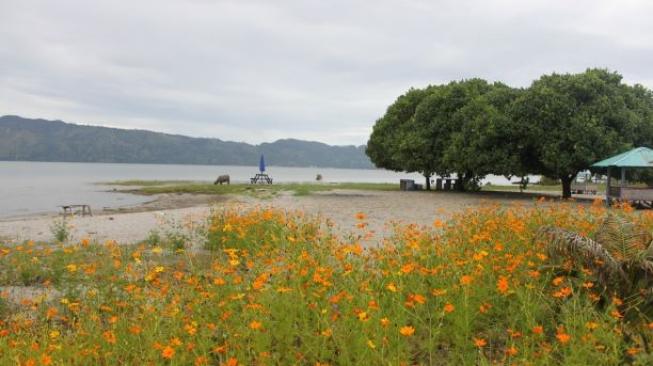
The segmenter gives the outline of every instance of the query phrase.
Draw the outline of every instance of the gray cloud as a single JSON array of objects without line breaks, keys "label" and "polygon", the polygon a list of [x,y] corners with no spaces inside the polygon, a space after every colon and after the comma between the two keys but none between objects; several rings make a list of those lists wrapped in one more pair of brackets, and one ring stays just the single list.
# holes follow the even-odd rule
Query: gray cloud
[{"label": "gray cloud", "polygon": [[428,1],[414,0],[340,1],[283,1],[141,0],[137,1],[29,0],[3,0],[0,4],[0,113],[60,119],[83,123],[147,129],[198,136],[211,136],[229,140],[260,142],[289,137],[317,140],[335,144],[364,144],[375,120],[382,115],[387,105],[408,88],[476,76],[524,87],[543,73],[581,71],[587,67],[607,67],[621,72],[628,82],[653,86],[653,24],[648,18],[653,12],[653,2],[643,1]]}]

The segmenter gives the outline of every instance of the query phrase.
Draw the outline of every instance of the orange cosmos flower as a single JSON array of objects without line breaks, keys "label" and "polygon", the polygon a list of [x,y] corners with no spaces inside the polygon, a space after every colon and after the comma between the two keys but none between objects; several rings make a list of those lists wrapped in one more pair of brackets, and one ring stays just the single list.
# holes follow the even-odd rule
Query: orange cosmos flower
[{"label": "orange cosmos flower", "polygon": [[107,343],[114,344],[116,343],[116,338],[115,334],[111,331],[105,331],[103,334],[103,336]]},{"label": "orange cosmos flower", "polygon": [[56,308],[52,307],[50,307],[46,312],[46,318],[49,320],[53,318],[58,314],[58,310]]},{"label": "orange cosmos flower", "polygon": [[237,366],[238,364],[238,360],[235,358],[231,357],[223,364],[226,366]]},{"label": "orange cosmos flower", "polygon": [[516,347],[512,346],[505,350],[506,355],[510,356],[514,356],[517,355],[518,351]]},{"label": "orange cosmos flower", "polygon": [[262,323],[254,320],[255,321],[250,322],[249,326],[251,329],[256,330],[262,329]]},{"label": "orange cosmos flower", "polygon": [[565,277],[563,276],[558,276],[552,280],[552,283],[554,286],[558,286],[564,281]]},{"label": "orange cosmos flower", "polygon": [[362,212],[358,212],[355,216],[357,220],[365,220],[366,218],[366,214]]},{"label": "orange cosmos flower", "polygon": [[533,333],[539,335],[543,333],[543,327],[539,325],[533,327],[532,330]]},{"label": "orange cosmos flower", "polygon": [[504,276],[500,276],[499,280],[497,282],[497,290],[502,294],[507,294],[509,290],[509,286],[508,279]]},{"label": "orange cosmos flower", "polygon": [[481,338],[474,338],[474,343],[476,347],[481,348],[487,345],[487,341],[485,339]]},{"label": "orange cosmos flower", "polygon": [[564,327],[561,326],[557,328],[557,330],[556,337],[560,343],[565,344],[569,342],[571,338],[571,336],[565,332]]},{"label": "orange cosmos flower", "polygon": [[455,306],[453,304],[449,303],[448,303],[444,305],[444,308],[443,308],[446,313],[450,313],[454,311],[455,310]]},{"label": "orange cosmos flower", "polygon": [[404,326],[400,328],[400,334],[404,336],[408,337],[413,335],[415,331],[415,328],[411,326]]},{"label": "orange cosmos flower", "polygon": [[172,347],[168,346],[166,346],[162,351],[161,356],[166,359],[171,359],[174,357],[175,351]]},{"label": "orange cosmos flower", "polygon": [[618,310],[614,309],[610,314],[613,318],[618,319],[623,318],[623,314],[621,314]]},{"label": "orange cosmos flower", "polygon": [[387,327],[388,326],[390,322],[388,318],[386,317],[385,317],[381,319],[380,322],[383,327]]},{"label": "orange cosmos flower", "polygon": [[52,364],[52,358],[48,355],[47,354],[43,354],[40,360],[41,361],[41,365],[48,366]]},{"label": "orange cosmos flower", "polygon": [[472,283],[473,277],[468,275],[463,275],[460,279],[460,284],[463,285],[468,285]]}]

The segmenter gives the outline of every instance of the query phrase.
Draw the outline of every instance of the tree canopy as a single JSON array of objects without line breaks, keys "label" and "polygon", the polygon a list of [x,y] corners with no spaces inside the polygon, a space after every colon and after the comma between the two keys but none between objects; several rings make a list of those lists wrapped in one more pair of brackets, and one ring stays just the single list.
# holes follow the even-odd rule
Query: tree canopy
[{"label": "tree canopy", "polygon": [[431,175],[457,176],[459,190],[478,188],[478,182],[488,174],[523,177],[530,174],[536,174],[560,180],[563,185],[563,197],[570,197],[570,186],[579,171],[587,169],[592,163],[635,145],[650,146],[653,141],[653,93],[640,85],[630,86],[623,83],[621,75],[602,69],[589,69],[582,73],[544,75],[524,89],[513,88],[502,83],[490,83],[481,79],[471,79],[430,86],[423,89],[412,89],[399,97],[376,123],[368,143],[366,152],[376,166],[397,171],[418,172],[425,176],[428,189]]}]

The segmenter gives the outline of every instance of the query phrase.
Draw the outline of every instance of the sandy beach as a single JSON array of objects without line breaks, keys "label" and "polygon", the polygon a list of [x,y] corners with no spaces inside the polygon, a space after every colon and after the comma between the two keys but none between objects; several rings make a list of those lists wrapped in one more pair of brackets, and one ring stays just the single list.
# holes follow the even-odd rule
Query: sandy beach
[{"label": "sandy beach", "polygon": [[[270,198],[259,198],[242,195],[222,195],[165,194],[153,196],[151,201],[142,205],[118,210],[97,212],[91,217],[72,217],[68,219],[73,240],[88,238],[101,242],[112,240],[122,243],[134,243],[145,239],[153,229],[162,232],[180,224],[190,227],[197,227],[205,222],[212,209],[238,209],[245,210],[259,206],[290,210],[299,210],[311,215],[318,215],[335,223],[337,231],[345,235],[356,230],[356,213],[361,212],[366,214],[369,227],[377,239],[391,233],[393,223],[413,223],[421,225],[431,225],[435,219],[445,219],[451,214],[486,202],[505,205],[517,202],[524,204],[533,204],[534,196],[499,193],[401,192],[347,190],[335,190],[298,197],[287,191]],[[26,240],[44,241],[53,239],[51,226],[61,216],[54,214],[0,220],[0,239],[15,242]]]}]

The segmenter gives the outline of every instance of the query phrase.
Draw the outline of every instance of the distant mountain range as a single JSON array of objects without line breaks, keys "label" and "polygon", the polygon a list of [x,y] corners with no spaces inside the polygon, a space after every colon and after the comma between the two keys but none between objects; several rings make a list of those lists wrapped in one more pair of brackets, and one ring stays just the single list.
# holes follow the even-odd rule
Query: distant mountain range
[{"label": "distant mountain range", "polygon": [[323,143],[290,139],[284,139],[271,143],[256,145],[239,142],[231,142],[213,138],[197,138],[140,130],[132,130],[82,125],[38,119],[28,119],[16,116],[2,116],[0,120],[0,161],[92,162],[113,163],[197,164],[214,165],[258,165],[260,154],[264,154],[268,165],[298,167],[373,168],[372,164],[366,155],[364,146],[331,146]]}]

